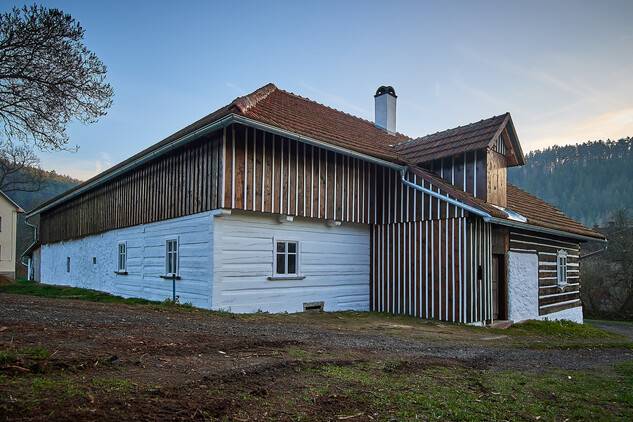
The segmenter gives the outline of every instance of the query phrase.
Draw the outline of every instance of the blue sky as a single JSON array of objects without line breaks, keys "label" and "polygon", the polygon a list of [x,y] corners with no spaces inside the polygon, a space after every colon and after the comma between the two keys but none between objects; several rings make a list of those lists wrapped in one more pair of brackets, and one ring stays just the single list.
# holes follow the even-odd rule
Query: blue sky
[{"label": "blue sky", "polygon": [[[40,3],[70,13],[86,30],[85,43],[108,67],[108,80],[115,90],[114,105],[98,123],[86,126],[79,124],[70,126],[71,145],[79,145],[79,152],[40,153],[43,168],[85,180],[160,140],[219,107],[270,82],[283,89],[368,120],[373,120],[373,94],[380,85],[393,85],[398,96],[397,130],[414,138],[510,111],[524,151],[591,140],[633,136],[633,1],[337,1],[150,1],[44,1]],[[0,9],[7,10],[22,2],[5,1]]]}]

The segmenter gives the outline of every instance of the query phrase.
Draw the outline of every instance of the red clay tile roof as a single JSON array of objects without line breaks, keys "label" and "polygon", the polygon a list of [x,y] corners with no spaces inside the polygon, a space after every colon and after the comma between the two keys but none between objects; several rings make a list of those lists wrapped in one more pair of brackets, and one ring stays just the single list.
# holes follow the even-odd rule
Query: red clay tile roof
[{"label": "red clay tile roof", "polygon": [[[511,120],[508,113],[478,122],[413,140],[399,133],[392,135],[376,127],[373,123],[279,89],[274,84],[269,84],[250,94],[236,99],[230,103],[133,156],[37,208],[38,210],[92,183],[96,182],[117,170],[195,131],[232,114],[239,115],[289,131],[302,136],[308,137],[346,149],[400,164],[407,162],[419,163],[459,153],[488,147]],[[508,183],[508,208],[528,218],[529,224],[602,239],[603,236],[566,217],[553,206]],[[455,187],[429,172],[416,167],[409,167],[412,171],[457,200],[486,212],[494,217],[507,218],[506,214],[472,195]]]},{"label": "red clay tile roof", "polygon": [[312,138],[339,147],[397,163],[402,163],[402,159],[391,146],[399,143],[411,139],[399,133],[392,135],[383,130],[376,127],[374,123],[331,108],[294,94],[278,89],[274,84],[269,84],[248,95],[234,100],[229,107],[230,111],[236,114],[289,131],[296,134]]},{"label": "red clay tile roof", "polygon": [[417,164],[466,152],[482,149],[490,146],[510,120],[509,112],[479,122],[432,134],[417,139],[406,141],[397,145],[396,150],[408,162]]},{"label": "red clay tile roof", "polygon": [[590,237],[598,239],[605,239],[605,237],[599,233],[595,232],[572,219],[566,216],[559,210],[552,205],[532,195],[509,183],[507,185],[507,208],[527,218],[529,224],[537,226]]}]

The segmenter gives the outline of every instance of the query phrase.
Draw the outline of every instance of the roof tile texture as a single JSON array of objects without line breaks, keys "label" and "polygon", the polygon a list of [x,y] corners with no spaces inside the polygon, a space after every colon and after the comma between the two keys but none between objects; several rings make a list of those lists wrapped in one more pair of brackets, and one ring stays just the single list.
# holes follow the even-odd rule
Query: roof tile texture
[{"label": "roof tile texture", "polygon": [[566,216],[554,206],[532,195],[513,185],[508,183],[507,188],[507,206],[510,210],[514,211],[527,218],[529,224],[542,227],[576,234],[604,240],[604,236],[586,227],[572,219]]},{"label": "roof tile texture", "polygon": [[374,123],[331,108],[288,92],[278,89],[274,85],[270,84],[251,94],[237,99],[232,104],[236,105],[234,112],[257,121],[275,126],[297,134],[318,140],[339,147],[378,158],[398,163],[403,161],[391,145],[411,139],[401,134],[392,135],[381,129],[376,127]]},{"label": "roof tile texture", "polygon": [[451,156],[465,152],[476,150],[488,147],[493,142],[500,131],[503,127],[503,123],[509,118],[509,112],[505,114],[467,125],[429,135],[424,137],[398,144],[396,150],[407,162],[416,163],[428,162],[437,159]]}]

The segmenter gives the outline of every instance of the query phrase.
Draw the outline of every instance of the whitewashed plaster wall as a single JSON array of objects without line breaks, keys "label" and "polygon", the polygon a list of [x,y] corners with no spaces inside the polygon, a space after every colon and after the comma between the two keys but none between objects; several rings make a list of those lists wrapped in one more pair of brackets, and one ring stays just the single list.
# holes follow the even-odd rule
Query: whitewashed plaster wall
[{"label": "whitewashed plaster wall", "polygon": [[[43,283],[74,286],[99,290],[126,297],[135,297],[160,301],[172,297],[172,281],[160,277],[165,271],[165,240],[179,237],[179,274],[181,279],[176,281],[176,292],[181,303],[191,303],[195,306],[203,308],[211,308],[211,300],[213,261],[212,257],[213,235],[213,212],[206,212],[189,216],[116,230],[75,240],[43,245],[41,256],[41,277]],[[117,255],[119,242],[127,242],[127,275],[118,275],[113,272],[117,269]],[[67,257],[70,257],[70,272],[67,271]]]},{"label": "whitewashed plaster wall", "polygon": [[[366,225],[344,223],[337,227],[329,227],[324,220],[296,218],[292,222],[280,223],[278,215],[233,211],[232,215],[219,217],[214,220],[214,231],[215,239],[213,308],[242,313],[261,311],[274,312],[303,312],[303,303],[324,301],[324,311],[355,310],[369,310],[370,272],[370,227]],[[273,272],[274,253],[273,240],[300,241],[300,273],[306,277],[301,280],[268,280]]]},{"label": "whitewashed plaster wall", "polygon": [[535,253],[523,253],[510,251],[508,254],[508,267],[507,271],[508,283],[508,318],[513,321],[517,322],[529,319],[538,319],[539,315],[538,298],[539,291],[538,280],[538,255]]},{"label": "whitewashed plaster wall", "polygon": [[538,271],[539,265],[537,253],[527,253],[510,251],[508,254],[508,307],[509,319],[517,322],[529,319],[542,320],[567,320],[583,324],[582,306],[556,312],[543,316],[539,316],[539,306],[538,302],[539,298]]}]

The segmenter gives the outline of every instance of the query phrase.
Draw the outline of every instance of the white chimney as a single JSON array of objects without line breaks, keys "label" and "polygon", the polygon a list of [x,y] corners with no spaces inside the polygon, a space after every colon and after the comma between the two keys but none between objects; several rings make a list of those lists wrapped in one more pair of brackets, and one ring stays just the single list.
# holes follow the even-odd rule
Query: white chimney
[{"label": "white chimney", "polygon": [[391,134],[396,134],[396,105],[397,97],[394,88],[390,86],[382,86],[376,91],[375,98],[375,125]]}]

